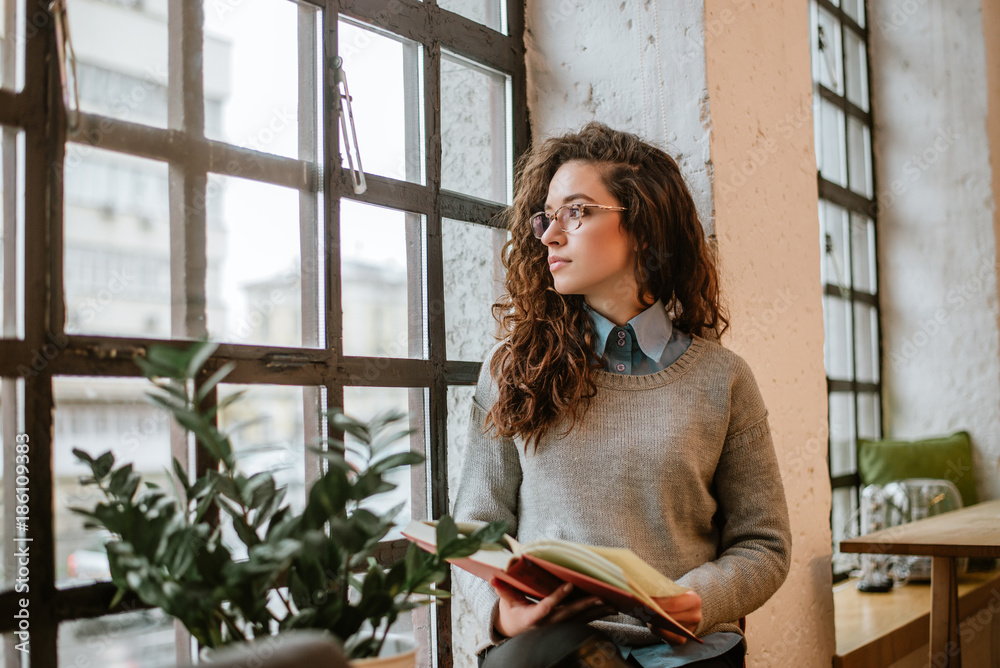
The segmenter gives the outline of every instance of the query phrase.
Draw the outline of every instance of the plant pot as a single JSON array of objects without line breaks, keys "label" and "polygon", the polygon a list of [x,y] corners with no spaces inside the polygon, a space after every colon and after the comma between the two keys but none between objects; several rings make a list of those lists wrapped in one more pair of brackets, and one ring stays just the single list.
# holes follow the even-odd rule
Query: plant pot
[{"label": "plant pot", "polygon": [[199,665],[216,666],[223,668],[246,668],[266,666],[270,668],[288,668],[306,665],[318,668],[345,668],[354,663],[349,663],[340,646],[328,633],[310,630],[303,630],[260,638],[244,643],[238,643],[217,649],[201,648]]},{"label": "plant pot", "polygon": [[358,659],[354,659],[349,662],[350,668],[413,668],[416,664],[416,649],[412,649],[403,653],[388,656]]},{"label": "plant pot", "polygon": [[412,636],[407,634],[390,633],[386,638],[378,657],[372,657],[360,659],[352,659],[349,663],[350,668],[414,668],[416,664],[417,645]]}]

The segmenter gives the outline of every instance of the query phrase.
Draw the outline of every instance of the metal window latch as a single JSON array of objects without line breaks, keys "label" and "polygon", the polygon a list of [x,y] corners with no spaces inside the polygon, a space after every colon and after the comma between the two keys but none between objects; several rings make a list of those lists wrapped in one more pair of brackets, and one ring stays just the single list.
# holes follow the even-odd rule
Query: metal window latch
[{"label": "metal window latch", "polygon": [[[365,192],[367,188],[365,177],[361,161],[361,156],[357,139],[355,122],[352,109],[352,100],[349,91],[346,73],[343,67],[343,61],[341,57],[337,57],[334,62],[335,74],[335,82],[339,95],[338,114],[346,152],[354,193],[361,194]],[[355,170],[355,160],[357,165]]]},{"label": "metal window latch", "polygon": [[[56,36],[56,44],[63,101],[67,116],[69,130],[74,131],[79,127],[80,113],[79,92],[75,52],[70,35],[68,19],[64,0],[54,0],[48,5],[54,19],[54,25]],[[72,83],[72,105],[70,98],[70,87]]]},{"label": "metal window latch", "polygon": [[850,291],[845,285],[846,282],[845,277],[844,264],[836,247],[833,238],[831,234],[825,233],[825,253],[830,259],[835,276],[836,281],[842,298],[846,299],[850,299]]},{"label": "metal window latch", "polygon": [[278,367],[283,368],[301,368],[309,365],[312,361],[311,357],[307,354],[285,353],[269,353],[264,356],[265,367],[272,368]]}]

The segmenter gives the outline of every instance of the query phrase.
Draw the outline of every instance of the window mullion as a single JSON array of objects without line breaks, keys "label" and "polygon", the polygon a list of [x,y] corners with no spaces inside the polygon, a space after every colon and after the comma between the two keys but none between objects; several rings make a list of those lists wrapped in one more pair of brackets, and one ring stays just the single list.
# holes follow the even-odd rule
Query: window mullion
[{"label": "window mullion", "polygon": [[[319,125],[320,100],[324,99],[321,89],[316,86],[320,71],[317,65],[322,44],[317,32],[317,20],[322,24],[322,13],[318,14],[313,7],[301,6],[297,20],[298,65],[297,105],[298,113],[298,159],[312,165],[315,172],[319,172],[319,147],[326,126]],[[321,237],[323,227],[320,222],[323,185],[319,182],[315,191],[299,190],[299,235],[300,263],[299,272],[301,307],[301,345],[314,348],[319,346],[324,326],[320,301],[323,293],[319,289],[324,266]],[[306,445],[319,444],[323,431],[323,391],[317,384],[302,387],[303,435]],[[306,447],[304,455],[304,479],[307,483],[317,476],[321,467],[321,459]]]},{"label": "window mullion", "polygon": [[[426,148],[426,174],[434,209],[427,219],[427,314],[429,346],[429,358],[435,370],[435,376],[429,390],[428,431],[428,455],[425,469],[430,477],[430,516],[436,518],[449,511],[447,432],[447,386],[441,373],[446,359],[446,334],[444,293],[442,229],[440,187],[442,174],[441,93],[441,42],[435,41],[424,45],[424,84],[425,88],[424,111],[427,143]],[[436,648],[451,647],[452,606],[435,606],[433,624]],[[450,652],[437,651],[437,668],[451,668],[453,661]]]},{"label": "window mullion", "polygon": [[[24,154],[24,220],[35,222],[24,229],[24,344],[33,351],[43,351],[52,326],[53,300],[61,294],[61,286],[50,285],[54,276],[61,277],[61,267],[53,268],[49,264],[61,250],[61,245],[53,237],[54,226],[61,225],[61,197],[54,194],[53,188],[62,184],[62,170],[52,168],[63,163],[65,148],[65,121],[56,53],[53,17],[47,4],[26,0],[23,5],[24,16],[32,17],[36,31],[32,39],[25,40],[25,84],[19,99],[23,100]],[[18,547],[30,547],[30,587],[20,593],[28,600],[31,613],[31,660],[38,665],[57,665],[58,622],[54,607],[56,570],[55,557],[52,443],[52,364],[35,373],[23,379],[23,429],[28,438],[28,489],[30,513],[27,518],[14,517],[15,507],[5,505],[5,534],[12,552]],[[32,542],[14,543],[19,518],[27,527],[19,532]],[[15,199],[19,196],[16,188],[4,196]],[[17,393],[16,389],[6,389],[4,398]],[[14,470],[5,466],[9,483]],[[16,388],[15,381],[5,381],[4,386]],[[13,454],[13,442],[5,451]]]},{"label": "window mullion", "polygon": [[169,168],[171,299],[171,332],[173,338],[190,338],[203,336],[207,333],[206,320],[206,206],[207,174],[204,167],[207,161],[197,159],[204,151],[204,144],[196,140],[204,138],[204,101],[202,61],[203,27],[203,10],[200,3],[180,2],[169,4],[168,33],[169,92],[168,99],[168,124],[171,129],[182,132],[188,149],[182,161],[171,161]]},{"label": "window mullion", "polygon": [[[324,219],[323,241],[320,249],[325,270],[321,279],[324,283],[325,347],[332,354],[330,360],[331,368],[336,369],[341,366],[343,354],[343,318],[341,280],[340,232],[341,198],[345,191],[342,185],[342,176],[338,117],[340,106],[335,64],[338,57],[339,32],[338,27],[340,4],[339,0],[330,0],[323,14],[322,75],[322,127],[326,129],[323,139],[323,186],[325,191],[323,215]],[[344,408],[344,376],[333,372],[326,384],[325,409]]]},{"label": "window mullion", "polygon": [[[168,168],[168,186],[170,257],[171,338],[193,338],[207,335],[206,297],[207,255],[207,147],[204,142],[204,84],[203,67],[204,18],[202,2],[169,2],[168,15],[168,128],[180,132],[185,150],[180,160],[170,160]],[[190,436],[172,421],[169,430],[172,456],[182,463],[184,469],[197,477],[213,466],[210,458],[203,448],[189,449]],[[191,637],[183,628],[176,626],[175,644],[178,659],[189,660],[191,652]],[[218,398],[214,390],[208,400],[214,404]]]}]

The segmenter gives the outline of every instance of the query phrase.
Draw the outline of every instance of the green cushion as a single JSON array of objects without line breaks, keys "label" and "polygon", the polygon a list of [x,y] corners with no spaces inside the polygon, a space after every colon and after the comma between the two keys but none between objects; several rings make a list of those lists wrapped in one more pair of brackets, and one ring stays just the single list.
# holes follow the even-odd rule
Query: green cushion
[{"label": "green cushion", "polygon": [[978,500],[975,484],[970,436],[967,432],[962,431],[946,437],[932,438],[916,441],[859,439],[858,470],[863,485],[874,484],[884,485],[892,481],[910,478],[927,478],[946,479],[955,484],[961,495],[964,506],[974,505]]}]

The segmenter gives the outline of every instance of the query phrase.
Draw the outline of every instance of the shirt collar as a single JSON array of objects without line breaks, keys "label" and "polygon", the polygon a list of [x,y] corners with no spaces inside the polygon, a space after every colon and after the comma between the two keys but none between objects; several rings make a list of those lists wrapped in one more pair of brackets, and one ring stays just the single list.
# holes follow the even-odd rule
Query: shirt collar
[{"label": "shirt collar", "polygon": [[[628,321],[635,333],[636,341],[645,356],[659,361],[673,333],[672,323],[661,300],[657,300],[654,304]],[[616,325],[596,311],[585,305],[587,312],[595,331],[595,350],[600,358],[603,354],[607,340]]]}]

